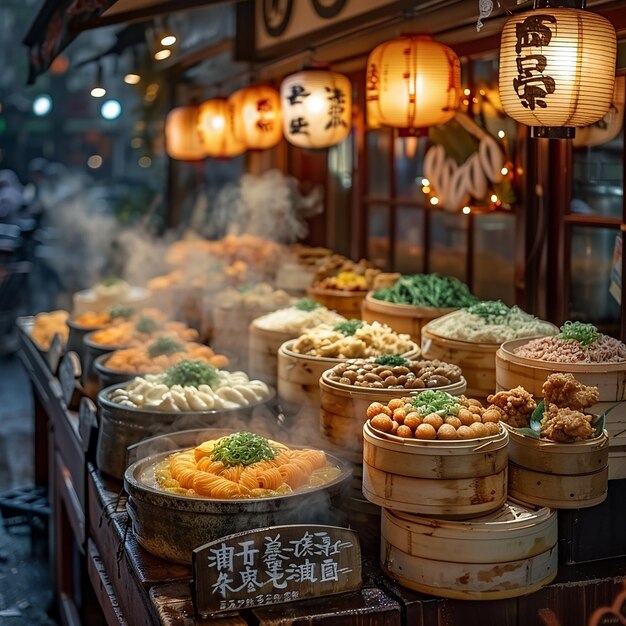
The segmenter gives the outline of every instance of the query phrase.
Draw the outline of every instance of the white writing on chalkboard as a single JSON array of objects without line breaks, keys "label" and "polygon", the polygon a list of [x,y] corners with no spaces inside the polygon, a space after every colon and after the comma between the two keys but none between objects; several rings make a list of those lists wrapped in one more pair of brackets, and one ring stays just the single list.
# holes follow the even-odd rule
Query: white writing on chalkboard
[{"label": "white writing on chalkboard", "polygon": [[[339,582],[340,578],[352,572],[350,567],[340,567],[338,557],[342,551],[351,548],[353,544],[347,541],[337,540],[333,541],[329,534],[323,531],[310,533],[306,530],[300,539],[290,540],[284,545],[280,532],[274,537],[265,535],[262,549],[256,548],[256,541],[244,541],[238,542],[239,549],[223,542],[218,546],[211,548],[207,559],[209,568],[219,571],[216,582],[212,585],[212,592],[224,598],[230,593],[245,590],[249,593],[266,589],[284,589],[290,581],[294,583]],[[241,608],[248,599],[254,604],[274,603],[292,601],[294,592],[287,592],[283,594],[260,594],[253,598],[231,602],[237,605],[231,608]],[[230,605],[223,607],[220,603],[220,609],[231,609]],[[312,561],[309,557],[319,557]],[[245,602],[238,606],[236,602]],[[290,594],[289,598],[281,597]]]}]

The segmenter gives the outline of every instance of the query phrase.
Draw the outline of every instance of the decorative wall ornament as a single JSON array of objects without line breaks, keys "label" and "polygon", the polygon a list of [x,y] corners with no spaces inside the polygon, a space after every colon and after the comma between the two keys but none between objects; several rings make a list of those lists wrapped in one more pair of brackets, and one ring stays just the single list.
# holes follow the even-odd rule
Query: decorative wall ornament
[{"label": "decorative wall ornament", "polygon": [[367,58],[366,97],[368,108],[383,125],[402,128],[420,128],[444,123],[453,117],[458,107],[461,94],[460,61],[452,49],[435,41],[429,35],[411,35],[383,43],[374,49]]},{"label": "decorative wall ornament", "polygon": [[592,124],[603,117],[611,105],[615,73],[616,51],[616,33],[610,22],[602,16],[583,10],[568,8],[543,8],[515,15],[506,22],[501,36],[499,79],[500,97],[506,113],[517,121],[532,127],[532,137],[570,138],[574,136],[574,128]]},{"label": "decorative wall ornament", "polygon": [[294,145],[305,148],[322,148],[334,145],[344,140],[350,134],[352,113],[352,90],[350,81],[346,76],[332,71],[319,69],[309,69],[286,77],[281,84],[280,91],[283,115],[283,127],[285,138]]},{"label": "decorative wall ornament", "polygon": [[228,101],[232,109],[234,137],[244,143],[248,149],[267,149],[276,145],[282,139],[282,117],[280,99],[280,95],[274,88],[267,85],[255,85],[238,90],[229,97]]},{"label": "decorative wall ornament", "polygon": [[233,132],[232,110],[226,99],[221,98],[204,101],[198,108],[198,130],[204,151],[206,156],[218,158],[228,158],[236,156],[244,152],[246,147],[244,143],[236,139]]},{"label": "decorative wall ornament", "polygon": [[178,160],[187,160],[191,161],[204,159],[206,155],[202,144],[198,130],[198,106],[186,106],[173,109],[168,114],[165,121],[165,136],[166,152],[170,158]]}]

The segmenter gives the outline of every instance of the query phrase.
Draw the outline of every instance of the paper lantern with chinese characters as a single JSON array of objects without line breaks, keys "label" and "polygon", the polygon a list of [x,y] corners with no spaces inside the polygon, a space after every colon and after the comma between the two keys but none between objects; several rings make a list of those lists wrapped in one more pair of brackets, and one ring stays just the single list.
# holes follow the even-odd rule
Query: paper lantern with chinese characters
[{"label": "paper lantern with chinese characters", "polygon": [[178,160],[187,160],[191,161],[204,159],[205,153],[198,130],[198,106],[187,106],[173,109],[168,113],[165,123],[165,134],[166,152],[170,158]]},{"label": "paper lantern with chinese characters", "polygon": [[517,121],[533,127],[533,137],[574,137],[574,127],[588,125],[602,118],[610,106],[613,94],[616,58],[616,33],[610,22],[601,16],[584,10],[565,8],[549,8],[524,12],[509,19],[505,24],[501,39],[499,79],[500,96],[505,112]]},{"label": "paper lantern with chinese characters", "polygon": [[400,128],[420,128],[445,123],[453,117],[458,107],[461,93],[460,64],[459,58],[453,50],[425,35],[407,36],[381,44],[370,53],[367,63],[366,94],[368,108],[382,124]]},{"label": "paper lantern with chinese characters", "polygon": [[282,118],[279,93],[272,87],[264,85],[256,85],[239,90],[230,96],[229,103],[232,108],[234,137],[244,143],[248,149],[266,149],[274,146],[282,139]]},{"label": "paper lantern with chinese characters", "polygon": [[350,80],[344,75],[326,70],[306,70],[286,77],[283,81],[280,90],[283,115],[283,128],[286,139],[294,145],[305,148],[322,148],[334,145],[342,141],[349,135],[351,128],[352,102],[352,90]]},{"label": "paper lantern with chinese characters", "polygon": [[203,102],[199,107],[198,116],[198,129],[204,151],[206,156],[218,158],[228,158],[237,156],[244,152],[246,147],[244,143],[236,139],[233,132],[233,126],[232,109],[226,99],[218,98]]}]

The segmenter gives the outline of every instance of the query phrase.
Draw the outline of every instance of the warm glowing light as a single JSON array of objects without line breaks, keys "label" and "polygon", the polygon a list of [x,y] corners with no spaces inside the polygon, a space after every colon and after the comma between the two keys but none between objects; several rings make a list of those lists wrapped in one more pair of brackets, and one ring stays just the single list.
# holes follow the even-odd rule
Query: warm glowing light
[{"label": "warm glowing light", "polygon": [[285,138],[294,145],[305,148],[322,148],[331,146],[341,142],[350,134],[352,123],[352,87],[349,79],[344,75],[326,70],[314,69],[296,73],[286,77],[281,84],[280,92],[283,120],[283,130]]},{"label": "warm glowing light", "polygon": [[486,94],[485,90],[481,88],[479,92],[481,96],[485,96]]},{"label": "warm glowing light", "polygon": [[469,104],[469,100],[468,99],[464,99],[463,102],[464,105],[468,105]]},{"label": "warm glowing light", "polygon": [[155,60],[160,61],[169,58],[173,52],[169,49],[162,49],[155,52],[154,56]]},{"label": "warm glowing light", "polygon": [[103,162],[103,160],[101,156],[97,154],[93,155],[92,155],[88,158],[87,163],[88,167],[92,169],[97,169],[101,167]]},{"label": "warm glowing light", "polygon": [[422,191],[425,195],[426,194],[430,193],[431,189],[431,187],[427,185],[426,185],[422,187]]},{"label": "warm glowing light", "polygon": [[138,159],[138,165],[143,168],[148,168],[150,167],[152,163],[152,159],[148,156],[144,155]]},{"label": "warm glowing light", "polygon": [[[609,109],[613,99],[616,59],[616,34],[613,25],[605,18],[593,12],[579,9],[542,7],[536,10],[522,12],[511,17],[504,25],[501,38],[499,70],[499,93],[504,111],[516,121],[533,127],[532,136],[572,137],[575,127],[587,126],[601,119]],[[549,127],[550,131],[540,128]]]},{"label": "warm glowing light", "polygon": [[171,46],[176,43],[177,39],[175,35],[170,34],[162,37],[160,41],[161,45],[166,46]]},{"label": "warm glowing light", "polygon": [[503,130],[499,130],[497,134],[498,134],[498,137],[502,139],[503,138],[505,137],[505,131]]},{"label": "warm glowing light", "polygon": [[434,197],[430,198],[430,203],[433,205],[437,205],[439,203],[439,199],[437,197]]},{"label": "warm glowing light", "polygon": [[143,144],[143,139],[139,137],[135,137],[131,140],[130,144],[133,149],[137,149],[141,147]]},{"label": "warm glowing light", "polygon": [[421,183],[424,186],[429,186],[430,184],[430,183],[429,179],[425,178],[422,178]]},{"label": "warm glowing light", "polygon": [[506,176],[509,172],[508,168],[507,167],[503,167],[501,170],[501,174],[504,176]]},{"label": "warm glowing light", "polygon": [[425,127],[444,123],[452,118],[457,110],[461,93],[460,68],[459,58],[452,49],[435,41],[429,35],[410,35],[382,43],[371,52],[367,60],[366,95],[369,112],[371,106],[381,123],[393,127],[406,128]]},{"label": "warm glowing light", "polygon": [[462,209],[463,214],[467,214],[466,215],[471,213],[471,208],[468,206],[464,206]]},{"label": "warm glowing light", "polygon": [[197,127],[202,147],[205,155],[217,158],[227,158],[237,156],[245,151],[246,145],[235,137],[233,131],[233,111],[226,99],[218,98],[203,102],[198,108]]},{"label": "warm glowing light", "polygon": [[92,88],[90,93],[92,97],[96,98],[100,98],[106,95],[106,90],[105,88],[100,86],[95,86],[97,87]]},{"label": "warm glowing light", "polygon": [[127,73],[124,77],[124,82],[127,84],[133,85],[138,84],[141,80],[141,76],[137,74],[133,73]]},{"label": "warm glowing light", "polygon": [[274,88],[267,85],[256,85],[239,90],[231,95],[228,100],[232,110],[233,120],[233,132],[236,138],[244,143],[250,149],[255,149],[259,150],[273,147],[280,141],[283,135],[283,128],[280,95]]},{"label": "warm glowing light", "polygon": [[469,96],[471,92],[469,88],[465,88],[467,89],[464,89],[464,95]]},{"label": "warm glowing light", "polygon": [[[174,108],[168,114],[165,121],[165,140],[166,152],[171,159],[193,161],[202,160],[206,155],[200,137],[198,126],[198,106],[193,106]],[[130,144],[134,149],[143,146],[143,140],[139,137],[135,137]]]},{"label": "warm glowing light", "polygon": [[473,97],[472,100],[473,103],[476,104],[478,103],[478,99],[475,97]]},{"label": "warm glowing light", "polygon": [[491,202],[496,203],[498,200],[498,196],[496,194],[492,194],[490,197]]}]

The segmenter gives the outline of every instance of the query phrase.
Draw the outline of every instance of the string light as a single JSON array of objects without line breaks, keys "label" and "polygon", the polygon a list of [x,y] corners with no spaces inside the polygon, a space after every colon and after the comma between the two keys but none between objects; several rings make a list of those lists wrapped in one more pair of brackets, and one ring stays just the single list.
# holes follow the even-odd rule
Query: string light
[{"label": "string light", "polygon": [[464,89],[464,94],[465,96],[469,96],[471,92],[469,88],[465,88],[467,89]]},{"label": "string light", "polygon": [[498,134],[498,137],[502,139],[503,138],[505,137],[505,131],[503,130],[499,130],[497,134]]},{"label": "string light", "polygon": [[498,196],[496,194],[492,194],[490,198],[491,202],[496,203],[498,200]]},{"label": "string light", "polygon": [[162,49],[157,51],[154,55],[155,60],[160,61],[166,59],[170,57],[172,53],[172,51],[168,49]]},{"label": "string light", "polygon": [[509,172],[508,168],[507,167],[503,167],[501,170],[501,174],[504,176],[506,176]]},{"label": "string light", "polygon": [[175,44],[177,40],[176,36],[172,34],[167,34],[162,37],[160,41],[161,45],[166,46],[171,46]]},{"label": "string light", "polygon": [[141,76],[137,74],[133,73],[127,73],[124,77],[124,82],[127,84],[133,85],[138,84],[141,80]]},{"label": "string light", "polygon": [[425,194],[426,194],[430,193],[431,189],[431,187],[429,186],[425,186],[422,188],[422,192]]},{"label": "string light", "polygon": [[462,209],[463,214],[467,214],[466,215],[471,213],[471,208],[468,206],[464,206]]},{"label": "string light", "polygon": [[434,206],[438,204],[439,202],[439,201],[438,197],[434,197],[430,198],[430,203]]},{"label": "string light", "polygon": [[422,184],[422,186],[426,187],[430,185],[430,183],[429,179],[425,178],[422,178],[421,182]]}]

